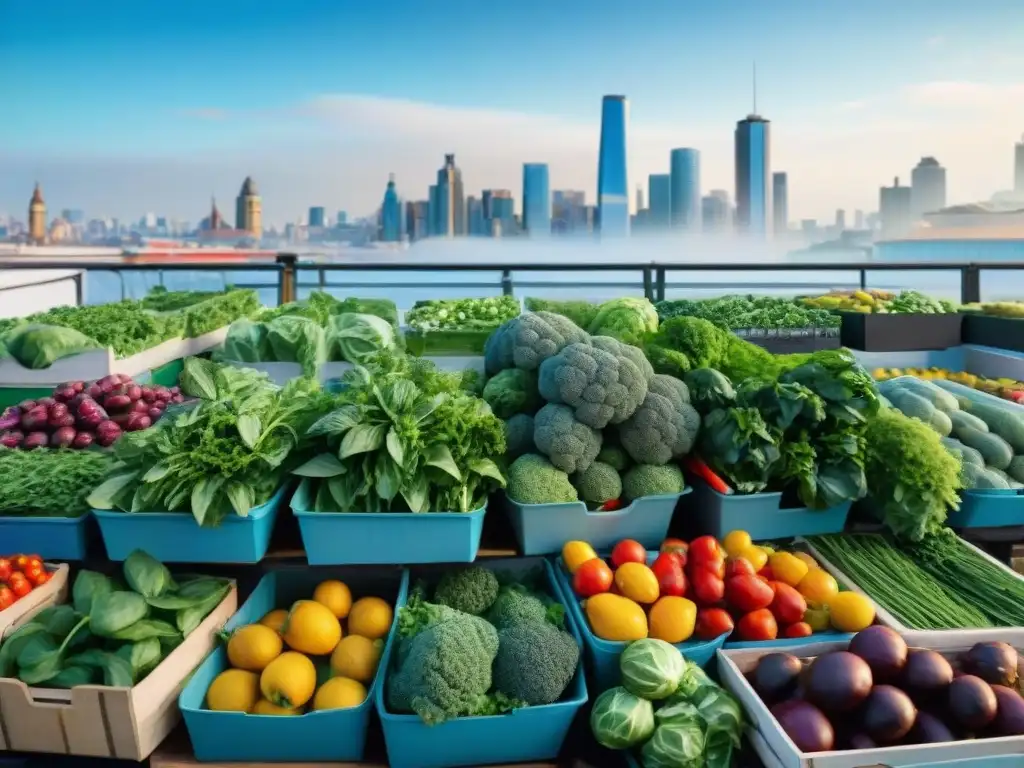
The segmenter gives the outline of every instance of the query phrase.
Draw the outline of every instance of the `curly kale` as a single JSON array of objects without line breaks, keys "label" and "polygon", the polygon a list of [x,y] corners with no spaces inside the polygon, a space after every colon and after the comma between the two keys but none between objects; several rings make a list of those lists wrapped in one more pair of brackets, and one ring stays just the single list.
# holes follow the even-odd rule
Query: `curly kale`
[{"label": "curly kale", "polygon": [[435,602],[478,617],[488,610],[496,599],[499,588],[498,580],[491,570],[477,565],[472,565],[448,571],[442,576],[435,590],[434,597]]},{"label": "curly kale", "polygon": [[618,432],[623,448],[635,462],[640,464],[661,465],[690,452],[694,445],[700,426],[700,416],[692,406],[682,400],[682,393],[676,386],[656,376],[646,397],[633,416],[620,426]]},{"label": "curly kale", "polygon": [[600,450],[602,437],[600,432],[577,420],[572,409],[564,405],[547,404],[535,416],[534,442],[540,452],[546,455],[552,464],[559,469],[570,474],[584,471],[595,459]]},{"label": "curly kale", "polygon": [[530,621],[505,628],[498,634],[499,646],[493,669],[494,689],[510,698],[524,701],[531,706],[551,704],[560,698],[571,681],[579,663],[580,650],[575,638],[545,621]]},{"label": "curly kale", "polygon": [[506,492],[509,499],[520,504],[541,504],[574,502],[580,500],[575,487],[571,484],[568,474],[554,466],[543,456],[533,453],[527,453],[516,459],[509,468]]},{"label": "curly kale", "polygon": [[507,419],[519,413],[531,414],[537,410],[541,404],[537,388],[537,377],[534,372],[517,369],[505,369],[488,379],[483,389],[482,396],[497,417]]},{"label": "curly kale", "polygon": [[544,361],[540,368],[539,387],[541,395],[550,403],[564,404],[573,408],[576,420],[595,429],[602,429],[610,423],[617,424],[629,418],[640,404],[647,392],[647,381],[638,367],[626,357],[618,357],[588,344],[571,344],[556,355]]},{"label": "curly kale", "polygon": [[693,368],[718,368],[728,352],[728,342],[731,335],[708,321],[700,318],[683,316],[669,318],[662,322],[656,334],[649,338],[647,346],[682,352]]},{"label": "curly kale", "polygon": [[622,480],[623,496],[630,501],[649,496],[656,496],[676,494],[681,493],[685,487],[684,477],[679,467],[671,464],[663,465],[649,465],[641,464],[633,467],[625,473]]},{"label": "curly kale", "polygon": [[534,453],[536,449],[533,438],[535,426],[533,416],[525,413],[519,413],[506,420],[504,424],[505,429],[506,449],[505,455],[507,459],[513,460],[527,453]]},{"label": "curly kale", "polygon": [[617,470],[613,467],[596,460],[588,469],[578,475],[574,475],[571,479],[579,494],[581,500],[592,506],[600,506],[609,501],[619,499],[622,494],[622,480]]},{"label": "curly kale", "polygon": [[692,369],[692,365],[686,353],[652,343],[645,345],[645,353],[656,373],[670,375],[676,377],[681,377]]}]

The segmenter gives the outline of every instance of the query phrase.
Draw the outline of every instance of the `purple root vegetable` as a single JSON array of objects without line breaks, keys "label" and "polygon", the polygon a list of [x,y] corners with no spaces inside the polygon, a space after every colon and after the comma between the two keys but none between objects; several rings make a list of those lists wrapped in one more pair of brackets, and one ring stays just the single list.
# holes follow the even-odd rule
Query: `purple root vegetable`
[{"label": "purple root vegetable", "polygon": [[126,394],[133,402],[137,401],[141,398],[142,390],[138,385],[134,384],[130,384],[127,388]]},{"label": "purple root vegetable", "polygon": [[76,423],[75,417],[69,413],[58,419],[52,419],[48,422],[50,429],[58,429],[68,427],[74,427]]},{"label": "purple root vegetable", "polygon": [[138,399],[133,402],[132,406],[132,411],[135,412],[145,414],[147,415],[151,408],[150,404],[146,403],[144,400]]},{"label": "purple root vegetable", "polygon": [[48,420],[51,426],[56,426],[55,422],[60,421],[70,413],[68,406],[60,401],[47,407],[48,415]]},{"label": "purple root vegetable", "polygon": [[150,407],[146,413],[154,424],[163,414],[163,410],[155,407]]},{"label": "purple root vegetable", "polygon": [[94,435],[89,432],[78,432],[75,437],[71,445],[72,448],[77,449],[84,449],[90,447],[94,441]]},{"label": "purple root vegetable", "polygon": [[118,440],[122,434],[122,430],[118,424],[110,420],[107,420],[100,423],[96,430],[96,442],[101,446],[108,447]]},{"label": "purple root vegetable", "polygon": [[76,436],[76,432],[72,426],[62,427],[56,430],[51,437],[50,442],[51,447],[58,448],[66,448],[71,446]]},{"label": "purple root vegetable", "polygon": [[184,395],[179,394],[172,396],[170,403],[179,404],[184,402]]},{"label": "purple root vegetable", "polygon": [[121,411],[131,407],[132,401],[129,396],[122,394],[110,395],[106,396],[103,402],[104,407],[109,411]]},{"label": "purple root vegetable", "polygon": [[69,384],[74,390],[77,394],[83,392],[86,386],[84,381],[76,381]]},{"label": "purple root vegetable", "polygon": [[49,441],[49,436],[46,432],[38,431],[34,431],[27,435],[22,445],[23,450],[32,450],[38,448],[45,447]]},{"label": "purple root vegetable", "polygon": [[130,432],[139,431],[149,428],[152,423],[151,419],[147,416],[136,412],[134,412],[129,415],[125,426],[125,430]]},{"label": "purple root vegetable", "polygon": [[22,412],[26,412],[37,406],[37,402],[34,400],[27,400],[20,402],[17,406]]},{"label": "purple root vegetable", "polygon": [[93,383],[86,388],[85,393],[90,397],[97,400],[103,396],[103,391],[101,386],[97,383]]},{"label": "purple root vegetable", "polygon": [[152,388],[143,386],[141,389],[141,397],[145,402],[150,403],[154,402],[156,399],[155,393]]},{"label": "purple root vegetable", "polygon": [[25,438],[24,434],[20,430],[12,429],[3,432],[0,436],[0,445],[7,448],[20,448]]},{"label": "purple root vegetable", "polygon": [[38,405],[23,414],[21,418],[21,426],[25,432],[34,432],[43,430],[47,428],[49,416],[47,405]]},{"label": "purple root vegetable", "polygon": [[22,411],[18,406],[13,406],[6,409],[0,417],[0,430],[13,430],[20,426]]}]

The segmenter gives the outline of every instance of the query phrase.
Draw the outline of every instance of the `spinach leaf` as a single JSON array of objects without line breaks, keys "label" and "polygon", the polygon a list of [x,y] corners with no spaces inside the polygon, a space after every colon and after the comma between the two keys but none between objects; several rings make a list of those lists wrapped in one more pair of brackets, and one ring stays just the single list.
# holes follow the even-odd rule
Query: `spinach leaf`
[{"label": "spinach leaf", "polygon": [[127,583],[134,591],[146,598],[158,597],[174,587],[174,582],[169,570],[160,562],[141,550],[135,550],[126,559],[123,566],[124,575]]},{"label": "spinach leaf", "polygon": [[224,598],[230,589],[230,585],[222,583],[219,589],[191,607],[180,610],[176,616],[176,624],[183,637],[190,635],[202,622],[206,617]]},{"label": "spinach leaf", "polygon": [[116,633],[145,618],[149,610],[145,598],[135,592],[119,591],[103,595],[94,600],[89,615],[90,630],[96,635],[102,637],[114,637]]},{"label": "spinach leaf", "polygon": [[93,600],[97,597],[108,594],[114,591],[114,584],[106,575],[90,570],[81,570],[76,578],[72,591],[72,599],[74,610],[81,614],[88,614],[91,610]]},{"label": "spinach leaf", "polygon": [[71,604],[64,604],[48,607],[34,616],[33,622],[43,626],[48,633],[55,639],[59,641],[63,640],[82,618]]},{"label": "spinach leaf", "polygon": [[179,597],[191,601],[192,606],[206,601],[215,595],[219,595],[221,599],[225,593],[225,588],[229,584],[223,580],[210,577],[201,577],[181,585],[177,592]]},{"label": "spinach leaf", "polygon": [[96,675],[93,669],[83,666],[65,666],[57,675],[46,682],[48,687],[69,689],[81,685],[85,685],[92,684],[96,679]]},{"label": "spinach leaf", "polygon": [[38,657],[34,665],[20,667],[18,674],[18,679],[30,686],[41,684],[54,678],[62,671],[63,663],[63,653],[59,648]]},{"label": "spinach leaf", "polygon": [[45,657],[58,649],[59,643],[48,634],[40,633],[31,636],[23,645],[17,657],[17,665],[22,668],[32,667]]},{"label": "spinach leaf", "polygon": [[121,646],[116,654],[130,663],[133,673],[133,678],[137,682],[144,678],[149,672],[159,664],[163,657],[163,651],[160,639],[153,637]]},{"label": "spinach leaf", "polygon": [[17,660],[22,650],[33,636],[47,633],[46,627],[33,621],[23,625],[13,632],[0,646],[0,677],[8,677],[12,675],[16,667]]},{"label": "spinach leaf", "polygon": [[66,663],[70,666],[89,667],[103,672],[104,685],[116,687],[132,687],[134,682],[132,665],[129,661],[114,653],[98,649],[90,649],[80,654],[68,658]]},{"label": "spinach leaf", "polygon": [[109,635],[112,639],[134,642],[163,637],[173,637],[179,634],[177,629],[167,622],[154,619],[142,619]]}]

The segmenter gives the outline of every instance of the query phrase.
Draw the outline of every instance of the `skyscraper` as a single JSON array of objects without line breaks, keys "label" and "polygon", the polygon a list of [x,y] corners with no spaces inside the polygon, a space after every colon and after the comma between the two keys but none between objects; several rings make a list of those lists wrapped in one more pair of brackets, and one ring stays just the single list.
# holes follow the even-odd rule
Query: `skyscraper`
[{"label": "skyscraper", "polygon": [[788,177],[786,172],[773,172],[772,177],[772,195],[773,229],[775,234],[785,234],[788,230]]},{"label": "skyscraper", "polygon": [[435,218],[437,229],[436,234],[449,237],[466,234],[465,217],[466,213],[461,170],[455,165],[455,154],[446,154],[444,166],[437,173],[437,211]]},{"label": "skyscraper", "polygon": [[1017,195],[1024,196],[1024,134],[1021,141],[1015,144],[1015,155],[1014,190]]},{"label": "skyscraper", "polygon": [[262,204],[257,188],[251,177],[246,177],[236,199],[236,229],[248,232],[253,238],[260,238],[262,234]]},{"label": "skyscraper", "polygon": [[636,210],[637,214],[638,214],[645,209],[644,200],[644,195],[642,187],[638,184],[635,192]]},{"label": "skyscraper", "polygon": [[898,176],[891,187],[880,187],[879,210],[881,225],[881,237],[886,238],[900,237],[908,233],[912,225],[912,196],[911,187],[900,186]]},{"label": "skyscraper", "polygon": [[46,222],[47,211],[45,203],[42,196],[40,185],[36,183],[33,194],[30,200],[29,210],[28,233],[30,243],[40,245],[45,243],[47,220]]},{"label": "skyscraper", "polygon": [[735,130],[736,220],[737,230],[743,233],[764,237],[768,232],[771,218],[770,161],[770,122],[756,114],[751,114],[738,122]]},{"label": "skyscraper", "polygon": [[726,229],[729,221],[729,203],[720,196],[711,194],[701,199],[701,208],[702,228],[704,232],[721,232]]},{"label": "skyscraper", "polygon": [[440,205],[438,185],[430,185],[428,192],[428,235],[433,236],[437,235],[441,232],[440,219]]},{"label": "skyscraper", "polygon": [[429,236],[429,201],[410,201],[406,203],[406,234],[410,242]]},{"label": "skyscraper", "polygon": [[574,190],[555,190],[552,194],[552,231],[561,234],[567,234],[579,231],[585,231],[589,230],[585,192]]},{"label": "skyscraper", "polygon": [[551,202],[548,165],[539,163],[526,163],[523,167],[523,225],[525,230],[530,237],[547,236],[551,234]]},{"label": "skyscraper", "polygon": [[402,216],[401,203],[395,187],[394,175],[390,174],[383,200],[381,210],[381,240],[385,242],[400,242],[402,238],[402,229],[401,222]]},{"label": "skyscraper", "polygon": [[466,197],[467,221],[467,234],[471,236],[484,236],[490,234],[489,229],[484,213],[484,206],[482,200],[473,196]]},{"label": "skyscraper", "polygon": [[671,174],[650,174],[648,180],[648,206],[649,210],[648,221],[651,227],[661,229],[668,227],[671,221]]},{"label": "skyscraper", "polygon": [[316,206],[314,207],[310,207],[308,213],[308,226],[311,228],[323,228],[325,225],[325,208],[321,206]]},{"label": "skyscraper", "polygon": [[934,157],[923,157],[918,164],[912,171],[911,180],[911,214],[914,219],[920,219],[924,214],[940,210],[946,206],[946,171]]},{"label": "skyscraper", "polygon": [[627,137],[628,103],[624,95],[607,95],[603,97],[597,186],[599,230],[602,236],[628,236],[630,227],[627,164]]},{"label": "skyscraper", "polygon": [[701,230],[700,153],[697,149],[683,148],[672,149],[670,154],[671,204],[671,226],[681,230],[696,231]]}]

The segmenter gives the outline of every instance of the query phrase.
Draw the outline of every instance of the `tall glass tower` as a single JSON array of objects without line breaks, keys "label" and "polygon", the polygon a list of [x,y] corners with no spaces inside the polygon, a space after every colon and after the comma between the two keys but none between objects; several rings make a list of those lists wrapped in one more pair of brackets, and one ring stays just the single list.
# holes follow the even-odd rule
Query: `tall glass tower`
[{"label": "tall glass tower", "polygon": [[527,234],[533,237],[539,237],[548,236],[551,231],[551,201],[549,179],[549,169],[547,164],[533,163],[526,163],[523,167],[523,224]]},{"label": "tall glass tower", "polygon": [[435,219],[437,226],[436,234],[449,237],[466,234],[466,213],[461,170],[455,165],[455,154],[446,154],[445,159],[445,165],[437,172],[437,185],[438,209]]},{"label": "tall glass tower", "polygon": [[772,220],[770,153],[770,122],[756,114],[751,114],[738,122],[735,131],[736,228],[739,232],[764,237],[769,233]]},{"label": "tall glass tower", "polygon": [[700,182],[700,154],[698,150],[689,148],[672,149],[670,155],[671,203],[671,227],[686,231],[700,231],[702,218]]},{"label": "tall glass tower", "polygon": [[399,242],[402,238],[402,217],[401,204],[395,186],[394,175],[390,174],[381,208],[381,240],[385,242]]},{"label": "tall glass tower", "polygon": [[773,227],[775,234],[785,234],[788,230],[788,177],[786,172],[773,172],[772,177],[772,193]]},{"label": "tall glass tower", "polygon": [[627,140],[628,102],[624,95],[607,95],[603,97],[597,188],[599,229],[602,236],[628,236],[630,229],[627,165]]},{"label": "tall glass tower", "polygon": [[648,181],[648,220],[651,226],[660,229],[667,228],[671,221],[671,174],[650,174]]}]

